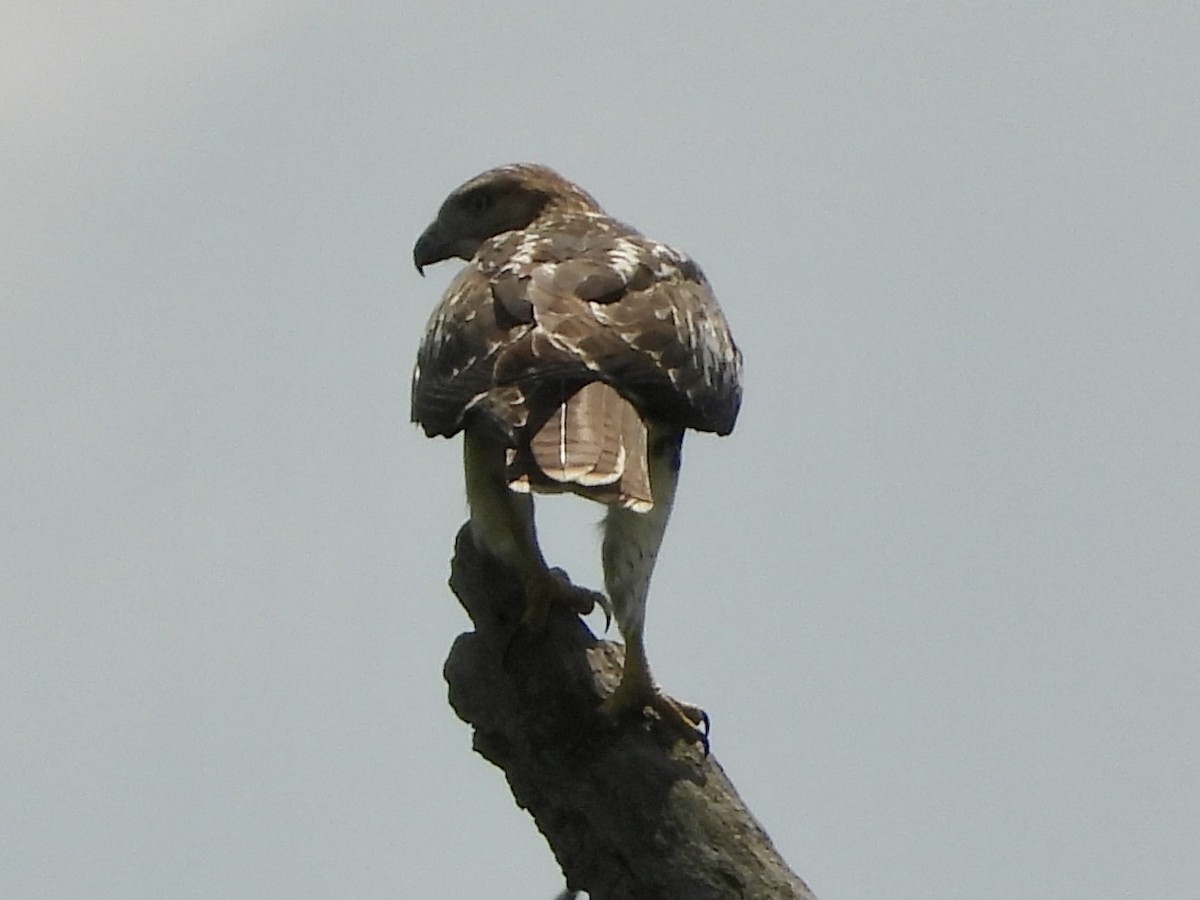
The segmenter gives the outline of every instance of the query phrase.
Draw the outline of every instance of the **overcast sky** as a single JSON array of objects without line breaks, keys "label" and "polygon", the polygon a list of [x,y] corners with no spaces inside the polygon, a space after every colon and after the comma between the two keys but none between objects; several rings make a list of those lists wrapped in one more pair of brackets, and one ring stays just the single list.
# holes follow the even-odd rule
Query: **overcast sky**
[{"label": "overcast sky", "polygon": [[[615,215],[695,255],[714,284],[747,359],[746,405],[732,437],[689,439],[680,496],[649,602],[648,652],[666,689],[709,709],[714,751],[787,860],[822,898],[1194,899],[1200,888],[1200,14],[1196,3],[839,4],[577,4],[210,2],[4,3],[0,34],[0,896],[18,898],[551,898],[562,879],[540,836],[447,706],[440,664],[467,620],[445,586],[453,537],[465,515],[458,445],[425,439],[408,422],[408,379],[424,321],[457,264],[414,273],[410,247],[449,189],[491,165],[518,160],[544,161],[585,186]],[[544,504],[547,553],[582,581],[598,584],[597,508],[559,497]]]}]

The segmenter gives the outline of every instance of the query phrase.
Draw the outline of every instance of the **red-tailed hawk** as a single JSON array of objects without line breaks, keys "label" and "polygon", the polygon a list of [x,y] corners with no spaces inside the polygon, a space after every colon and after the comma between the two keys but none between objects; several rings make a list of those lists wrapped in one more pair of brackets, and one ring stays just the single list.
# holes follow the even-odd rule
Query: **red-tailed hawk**
[{"label": "red-tailed hawk", "polygon": [[570,492],[608,505],[602,549],[605,586],[627,650],[620,687],[602,705],[609,714],[640,713],[647,707],[702,741],[703,711],[661,695],[651,676],[643,644],[644,611],[649,583],[674,497],[685,428],[727,434],[734,426],[741,399],[741,357],[706,278],[690,257],[608,216],[588,193],[543,165],[519,164],[490,169],[451,192],[413,249],[417,269],[455,256],[467,261],[435,309],[419,351],[413,386],[412,415],[429,436],[464,434],[465,477],[474,541],[521,573],[526,593],[525,623],[537,625],[555,602],[585,613],[604,597],[571,584],[560,570],[549,568],[537,543],[531,492]]}]

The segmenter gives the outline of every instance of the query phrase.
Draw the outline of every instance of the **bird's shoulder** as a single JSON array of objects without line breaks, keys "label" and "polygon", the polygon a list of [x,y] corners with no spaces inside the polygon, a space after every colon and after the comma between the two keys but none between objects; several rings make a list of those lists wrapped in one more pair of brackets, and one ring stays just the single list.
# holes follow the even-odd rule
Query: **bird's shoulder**
[{"label": "bird's shoulder", "polygon": [[432,318],[420,355],[420,369],[427,373],[439,372],[472,391],[544,377],[601,378],[625,390],[650,411],[704,430],[729,431],[740,400],[740,357],[709,282],[695,260],[675,247],[648,238],[627,225],[600,213],[534,222],[530,227],[487,238],[447,290]]}]

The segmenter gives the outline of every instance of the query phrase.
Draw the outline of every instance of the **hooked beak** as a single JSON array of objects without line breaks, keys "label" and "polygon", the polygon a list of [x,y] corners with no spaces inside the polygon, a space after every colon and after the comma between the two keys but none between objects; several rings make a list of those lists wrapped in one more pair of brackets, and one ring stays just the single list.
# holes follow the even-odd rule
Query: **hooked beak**
[{"label": "hooked beak", "polygon": [[413,249],[413,259],[418,272],[423,276],[423,267],[442,261],[450,257],[452,253],[438,227],[438,223],[434,221],[425,230],[418,239]]}]

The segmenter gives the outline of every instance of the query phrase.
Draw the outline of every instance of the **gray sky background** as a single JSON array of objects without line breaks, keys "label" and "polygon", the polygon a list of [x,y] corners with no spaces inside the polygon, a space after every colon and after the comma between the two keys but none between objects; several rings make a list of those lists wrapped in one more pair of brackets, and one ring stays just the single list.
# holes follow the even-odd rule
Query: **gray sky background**
[{"label": "gray sky background", "polygon": [[[713,714],[715,752],[789,861],[822,898],[1194,898],[1200,888],[1200,366],[1200,8],[1193,3],[925,4],[604,4],[219,2],[6,4],[0,18],[0,840],[0,896],[19,898],[548,898],[562,884],[549,850],[447,707],[440,664],[467,620],[445,587],[452,538],[464,515],[457,444],[425,440],[408,422],[408,376],[424,321],[455,266],[414,273],[409,248],[450,188],[490,165],[524,159],[550,163],[592,191],[613,214],[693,253],[714,283],[747,359],[747,401],[733,437],[690,439],[679,503],[650,599],[648,649],[664,686]],[[597,583],[596,509],[558,499],[545,504],[550,554],[582,580]]]}]

